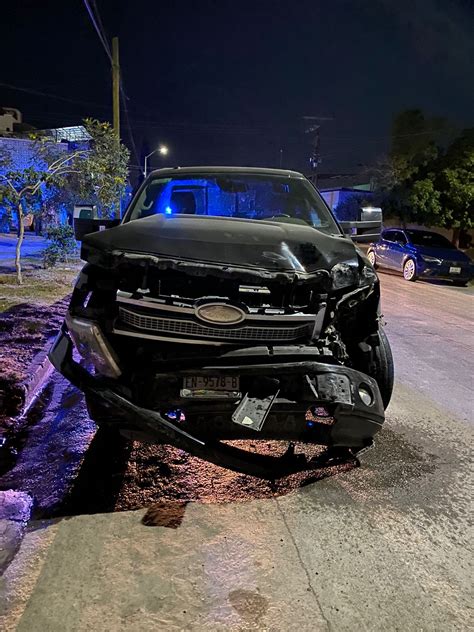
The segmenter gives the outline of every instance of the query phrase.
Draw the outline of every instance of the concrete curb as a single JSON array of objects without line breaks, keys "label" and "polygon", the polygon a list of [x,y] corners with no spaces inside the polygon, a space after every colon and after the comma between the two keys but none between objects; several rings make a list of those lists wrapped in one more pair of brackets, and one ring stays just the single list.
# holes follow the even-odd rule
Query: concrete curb
[{"label": "concrete curb", "polygon": [[9,490],[5,491],[0,491],[0,576],[2,575],[16,554],[22,542],[31,513],[33,502],[30,496],[23,492]]},{"label": "concrete curb", "polygon": [[24,393],[24,399],[22,407],[19,413],[18,417],[22,417],[28,410],[33,402],[44,387],[54,369],[47,357],[53,340],[50,338],[40,351],[36,355],[33,359],[28,369],[29,376],[21,384],[21,388]]},{"label": "concrete curb", "polygon": [[[9,490],[0,492],[0,575],[1,577],[19,549],[25,533],[27,524],[30,518],[33,502],[32,498],[26,493],[21,491]],[[54,369],[47,357],[52,341],[50,338],[43,347],[34,357],[28,369],[28,378],[21,383],[20,387],[23,394],[23,400],[21,408],[15,419],[15,425],[21,426],[21,419],[28,411],[30,407],[45,386]]]}]

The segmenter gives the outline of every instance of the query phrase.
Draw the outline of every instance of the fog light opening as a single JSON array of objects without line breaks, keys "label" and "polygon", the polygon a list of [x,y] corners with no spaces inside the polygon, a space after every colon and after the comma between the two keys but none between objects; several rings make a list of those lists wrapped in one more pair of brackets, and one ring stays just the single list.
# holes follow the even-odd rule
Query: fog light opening
[{"label": "fog light opening", "polygon": [[309,429],[311,429],[321,425],[334,425],[334,419],[331,412],[324,406],[312,406],[307,409],[305,416],[306,426]]},{"label": "fog light opening", "polygon": [[185,413],[183,410],[179,409],[168,410],[165,414],[164,412],[164,417],[169,421],[173,422],[182,423],[186,421]]},{"label": "fog light opening", "polygon": [[363,404],[367,406],[371,406],[372,405],[374,400],[373,396],[372,391],[368,385],[364,384],[360,384],[358,388],[358,393],[361,400]]},{"label": "fog light opening", "polygon": [[324,418],[332,416],[331,415],[327,408],[323,406],[315,406],[310,408],[311,413],[316,417],[320,417]]}]

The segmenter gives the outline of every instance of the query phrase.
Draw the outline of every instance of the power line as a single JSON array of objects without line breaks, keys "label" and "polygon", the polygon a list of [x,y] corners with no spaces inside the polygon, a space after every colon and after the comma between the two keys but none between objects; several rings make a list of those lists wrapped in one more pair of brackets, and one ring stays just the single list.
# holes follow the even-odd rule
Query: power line
[{"label": "power line", "polygon": [[[198,133],[203,132],[231,133],[240,134],[257,134],[261,135],[274,134],[274,128],[260,126],[252,127],[221,123],[164,122],[153,119],[149,120],[132,118],[128,119],[133,122],[135,127],[148,128],[152,129],[193,130]],[[0,82],[0,86],[12,90],[83,106],[98,108],[104,110],[110,110],[110,106],[93,102],[74,99],[56,94],[18,86],[4,82]],[[339,141],[343,142],[354,140],[376,142],[394,138],[404,138],[420,136],[448,130],[444,126],[428,131],[397,135],[393,136],[389,134],[377,136],[359,135],[342,137],[326,136],[325,141]],[[76,118],[69,112],[57,112],[58,115]],[[42,113],[36,115],[45,119],[49,118]],[[128,99],[124,91],[123,96]],[[29,113],[34,116],[34,113]]]},{"label": "power line", "polygon": [[[127,103],[128,98],[125,92],[122,77],[119,77],[119,87],[123,110],[124,110],[126,122],[128,128],[130,140],[134,157],[137,162],[139,162],[139,158],[129,115]],[[91,0],[95,11],[98,30],[100,34],[101,40],[103,42],[110,60],[112,61],[112,57],[110,47],[107,41],[107,37],[105,31],[97,5],[95,0]],[[122,74],[120,70],[120,75]]]},{"label": "power line", "polygon": [[445,127],[439,127],[428,131],[412,133],[404,134],[393,135],[389,134],[377,136],[369,136],[361,135],[357,136],[341,137],[336,137],[328,136],[324,138],[327,140],[339,140],[343,141],[348,140],[358,140],[356,139],[365,140],[374,140],[398,138],[413,137],[417,136],[428,135],[438,132],[445,131],[450,131]]},{"label": "power line", "polygon": [[120,81],[120,91],[122,99],[122,104],[125,115],[126,122],[129,132],[130,139],[132,147],[132,151],[136,161],[140,163],[140,160],[137,149],[134,137],[129,115],[128,108],[126,101],[127,98],[122,85],[122,81]]},{"label": "power line", "polygon": [[83,1],[92,23],[107,56],[112,64],[112,56],[109,45],[108,45],[107,41],[103,35],[101,29],[91,8],[89,4],[88,0],[83,0]]},{"label": "power line", "polygon": [[[112,54],[98,8],[95,0],[91,0],[95,11],[91,10],[88,0],[83,0],[91,20],[108,57],[111,63],[113,64]],[[124,91],[122,79],[120,77],[120,84],[119,86],[122,105],[124,111],[133,153],[136,160],[139,162],[138,154],[128,111],[128,107],[126,102],[128,98]]]},{"label": "power line", "polygon": [[108,54],[111,55],[111,51],[108,42],[106,34],[97,5],[95,0],[92,0],[92,5],[93,5],[96,17],[102,36],[102,38],[104,41],[108,51]]},{"label": "power line", "polygon": [[108,106],[101,105],[96,103],[73,99],[66,97],[54,94],[31,89],[29,89],[13,85],[8,83],[0,82],[0,86],[17,91],[33,94],[39,96],[50,98],[67,102],[77,104],[95,107],[103,109],[109,109]]}]

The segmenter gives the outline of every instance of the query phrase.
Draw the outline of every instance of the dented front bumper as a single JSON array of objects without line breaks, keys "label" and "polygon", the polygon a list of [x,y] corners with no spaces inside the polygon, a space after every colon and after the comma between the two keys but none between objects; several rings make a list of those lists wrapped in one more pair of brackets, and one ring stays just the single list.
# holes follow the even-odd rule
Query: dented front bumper
[{"label": "dented front bumper", "polygon": [[[371,444],[373,437],[380,429],[384,421],[384,410],[377,384],[371,377],[350,368],[314,360],[314,349],[303,347],[297,349],[290,347],[270,350],[265,347],[235,350],[221,356],[217,365],[188,368],[177,366],[175,370],[154,375],[153,380],[167,386],[161,411],[182,407],[186,410],[186,424],[171,419],[149,406],[146,401],[133,396],[129,386],[122,380],[94,376],[73,358],[73,344],[67,326],[65,324],[53,345],[49,357],[53,365],[72,383],[110,412],[110,419],[119,429],[155,442],[171,444],[199,457],[232,470],[271,479],[312,467],[301,454],[296,458],[278,458],[246,452],[221,441],[236,439],[274,439],[321,444],[336,448],[351,448],[356,452]],[[193,372],[202,375],[239,375],[245,392],[257,402],[272,398],[270,407],[260,428],[246,428],[231,420],[236,408],[235,402],[188,402],[179,399],[179,385],[184,377]],[[310,407],[326,406],[331,412],[331,422],[326,419],[308,422],[304,414]]]}]

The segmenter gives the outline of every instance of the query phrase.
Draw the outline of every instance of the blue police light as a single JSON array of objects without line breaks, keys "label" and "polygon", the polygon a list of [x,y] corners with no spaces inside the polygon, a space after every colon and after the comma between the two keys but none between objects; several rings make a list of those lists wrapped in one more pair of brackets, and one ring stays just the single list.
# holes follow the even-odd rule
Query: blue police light
[{"label": "blue police light", "polygon": [[169,206],[168,205],[165,209],[165,214],[167,215],[171,215],[172,213],[173,212],[171,207]]}]

